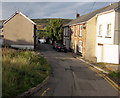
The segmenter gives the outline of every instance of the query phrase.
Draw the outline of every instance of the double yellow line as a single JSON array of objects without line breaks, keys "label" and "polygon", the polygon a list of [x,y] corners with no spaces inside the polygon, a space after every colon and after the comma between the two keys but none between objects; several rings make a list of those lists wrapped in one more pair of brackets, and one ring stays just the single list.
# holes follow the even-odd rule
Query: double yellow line
[{"label": "double yellow line", "polygon": [[120,94],[120,85],[119,87],[116,83],[103,73],[102,73],[96,69],[90,66],[91,67],[87,67],[90,69],[97,73],[98,73],[98,75],[102,77],[104,79],[114,88],[116,89],[114,90],[117,90]]},{"label": "double yellow line", "polygon": [[51,89],[49,88],[48,88],[39,96],[44,96],[48,91],[49,90]]}]

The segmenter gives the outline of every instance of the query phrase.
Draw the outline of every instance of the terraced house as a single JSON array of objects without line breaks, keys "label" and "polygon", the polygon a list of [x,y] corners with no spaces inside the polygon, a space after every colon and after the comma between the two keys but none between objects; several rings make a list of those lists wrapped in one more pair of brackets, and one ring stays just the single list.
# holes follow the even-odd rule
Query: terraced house
[{"label": "terraced house", "polygon": [[[119,36],[120,32],[119,27],[120,29],[118,20],[119,14],[119,2],[116,3],[112,4],[100,9],[94,11],[85,15],[81,16],[65,25],[64,28],[69,27],[70,30],[68,32],[70,36],[70,45],[69,47],[74,50],[72,51],[75,53],[81,53],[83,57],[92,61],[112,63],[114,63],[118,64],[120,60],[119,59],[120,51],[119,46],[119,42],[120,44],[118,37],[119,39]],[[107,49],[108,50],[110,49],[110,51],[116,51],[114,55],[114,57],[108,55]],[[108,48],[109,46],[105,46],[104,44],[108,44],[110,45],[116,44],[118,45],[113,48]],[[109,35],[105,39],[105,34]],[[107,14],[110,12],[112,14]],[[100,47],[104,45],[104,46],[106,47],[102,47]],[[103,60],[103,59],[107,59],[108,60]],[[99,34],[103,34],[102,36]],[[104,51],[104,48],[106,49]],[[106,18],[109,17],[108,19]],[[110,59],[113,58],[115,59]],[[109,61],[108,59],[109,57]]]},{"label": "terraced house", "polygon": [[14,13],[11,17],[4,21],[3,26],[4,43],[4,45],[5,45],[18,48],[33,49],[35,48],[37,43],[36,28],[36,23],[35,23],[30,19],[22,13],[17,11],[17,12]]}]

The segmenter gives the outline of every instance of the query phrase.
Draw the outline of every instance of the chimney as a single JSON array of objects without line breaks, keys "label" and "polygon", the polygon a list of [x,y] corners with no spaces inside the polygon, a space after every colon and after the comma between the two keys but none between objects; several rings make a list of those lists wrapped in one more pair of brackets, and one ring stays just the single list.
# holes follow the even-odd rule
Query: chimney
[{"label": "chimney", "polygon": [[80,14],[78,13],[76,13],[76,18],[80,17]]},{"label": "chimney", "polygon": [[80,17],[80,14],[78,13],[78,9],[76,9],[76,18]]}]

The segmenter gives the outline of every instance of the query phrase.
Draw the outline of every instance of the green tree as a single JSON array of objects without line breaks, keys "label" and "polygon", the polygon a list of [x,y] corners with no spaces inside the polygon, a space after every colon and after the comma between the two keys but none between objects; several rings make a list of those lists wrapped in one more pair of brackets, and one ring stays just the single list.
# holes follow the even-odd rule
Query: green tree
[{"label": "green tree", "polygon": [[47,34],[50,39],[58,41],[62,40],[62,28],[63,22],[62,24],[62,19],[58,18],[60,19],[54,19],[50,20],[48,26],[46,28]]}]

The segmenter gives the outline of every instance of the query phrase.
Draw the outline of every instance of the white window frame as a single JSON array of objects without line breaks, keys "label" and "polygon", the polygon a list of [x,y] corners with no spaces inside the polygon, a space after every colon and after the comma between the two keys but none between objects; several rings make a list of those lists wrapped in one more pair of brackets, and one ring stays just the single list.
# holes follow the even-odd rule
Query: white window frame
[{"label": "white window frame", "polygon": [[102,36],[103,29],[103,25],[101,23],[99,26],[98,36]]},{"label": "white window frame", "polygon": [[108,24],[107,25],[107,32],[106,37],[111,37],[111,30],[112,24],[110,23]]},{"label": "white window frame", "polygon": [[82,36],[82,31],[83,27],[84,26],[80,25],[80,36]]},{"label": "white window frame", "polygon": [[66,38],[64,36],[63,41],[63,45],[66,45]]},{"label": "white window frame", "polygon": [[75,31],[76,33],[75,33],[77,37],[77,33],[78,26],[76,24],[76,30]]},{"label": "white window frame", "polygon": [[64,37],[66,34],[66,28],[64,28]]}]

